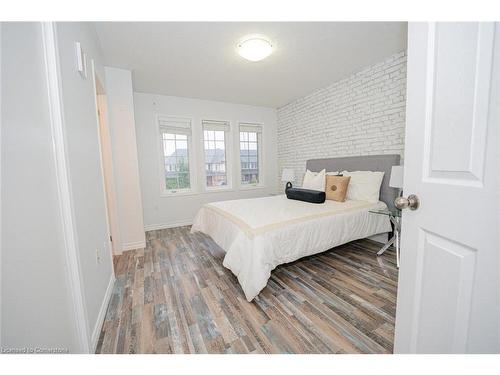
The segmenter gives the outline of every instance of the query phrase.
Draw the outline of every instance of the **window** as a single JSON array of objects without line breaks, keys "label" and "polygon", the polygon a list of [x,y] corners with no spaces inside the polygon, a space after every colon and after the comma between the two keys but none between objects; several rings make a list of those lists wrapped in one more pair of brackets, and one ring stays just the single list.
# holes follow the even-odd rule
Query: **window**
[{"label": "window", "polygon": [[227,158],[227,135],[230,129],[229,123],[217,121],[203,121],[203,130],[204,152],[206,187],[211,189],[227,187],[229,184]]},{"label": "window", "polygon": [[175,193],[190,190],[192,185],[191,181],[190,160],[191,123],[190,119],[159,117],[158,121],[160,130],[162,154],[163,176],[162,186],[166,192]]},{"label": "window", "polygon": [[261,125],[251,124],[240,124],[240,156],[241,178],[241,185],[246,186],[256,186],[261,183],[260,172],[262,133],[262,129]]}]

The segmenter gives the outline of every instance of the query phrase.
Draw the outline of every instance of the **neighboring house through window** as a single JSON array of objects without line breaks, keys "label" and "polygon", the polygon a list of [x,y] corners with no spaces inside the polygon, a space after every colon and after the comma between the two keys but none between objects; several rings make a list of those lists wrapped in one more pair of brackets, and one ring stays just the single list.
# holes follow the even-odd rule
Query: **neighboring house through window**
[{"label": "neighboring house through window", "polygon": [[212,189],[228,187],[230,183],[228,163],[227,142],[230,127],[228,122],[218,121],[209,121],[205,120],[202,122],[203,128],[204,154],[206,185],[207,189]]},{"label": "neighboring house through window", "polygon": [[239,129],[240,157],[241,179],[241,186],[255,186],[261,183],[260,169],[261,165],[262,125],[241,123]]},{"label": "neighboring house through window", "polygon": [[191,190],[192,184],[191,180],[190,159],[191,127],[191,123],[190,119],[177,118],[171,117],[159,117],[158,120],[160,130],[163,165],[163,178],[162,185],[166,193],[174,193]]},{"label": "neighboring house through window", "polygon": [[[193,164],[192,147],[192,128],[191,119],[186,118],[158,115],[158,121],[161,149],[161,189],[164,194],[173,194],[191,192],[196,189],[195,182],[195,169],[202,169]],[[231,161],[232,151],[229,122],[222,121],[202,120],[202,127],[204,178],[205,189],[210,190],[222,189],[231,187]],[[240,184],[242,188],[262,185],[262,125],[249,123],[239,123],[239,134]]]}]

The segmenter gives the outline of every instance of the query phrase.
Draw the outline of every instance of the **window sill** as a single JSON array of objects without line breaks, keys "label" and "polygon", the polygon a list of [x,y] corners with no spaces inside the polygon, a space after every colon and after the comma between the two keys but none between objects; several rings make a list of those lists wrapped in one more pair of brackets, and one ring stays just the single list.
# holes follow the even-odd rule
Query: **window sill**
[{"label": "window sill", "polygon": [[240,186],[239,189],[240,191],[255,190],[264,189],[267,187],[264,185],[257,185],[253,186]]},{"label": "window sill", "polygon": [[221,188],[207,188],[201,193],[216,193],[229,192],[233,192],[236,190],[231,187],[225,187]]},{"label": "window sill", "polygon": [[268,187],[264,185],[258,185],[256,186],[241,186],[237,189],[231,187],[225,188],[221,188],[207,189],[200,191],[192,191],[194,190],[186,191],[181,191],[174,193],[164,191],[160,195],[161,198],[169,198],[190,196],[206,194],[219,193],[227,193],[232,192],[243,191],[262,190]]},{"label": "window sill", "polygon": [[160,194],[160,197],[169,198],[174,197],[185,196],[189,196],[201,194],[199,192],[190,190],[191,191],[182,191],[174,193],[165,191]]}]

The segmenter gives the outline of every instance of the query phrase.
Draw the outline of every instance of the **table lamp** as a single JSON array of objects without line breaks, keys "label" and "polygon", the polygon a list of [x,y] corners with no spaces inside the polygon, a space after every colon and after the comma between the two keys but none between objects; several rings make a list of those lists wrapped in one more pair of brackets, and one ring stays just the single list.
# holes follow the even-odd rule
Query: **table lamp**
[{"label": "table lamp", "polygon": [[403,166],[392,166],[389,184],[390,187],[401,189],[403,188],[403,184],[404,168]]},{"label": "table lamp", "polygon": [[295,179],[295,174],[294,169],[288,168],[284,168],[282,172],[281,182],[286,182],[286,185],[285,189],[292,187],[292,183]]}]

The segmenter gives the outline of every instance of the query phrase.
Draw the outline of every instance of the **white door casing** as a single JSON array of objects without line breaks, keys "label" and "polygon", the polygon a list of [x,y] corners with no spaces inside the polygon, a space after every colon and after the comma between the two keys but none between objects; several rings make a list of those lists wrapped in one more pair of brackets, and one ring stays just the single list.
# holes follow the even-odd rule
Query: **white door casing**
[{"label": "white door casing", "polygon": [[109,127],[107,113],[107,109],[106,94],[96,93],[96,108],[98,123],[99,142],[101,158],[101,166],[103,177],[103,185],[105,189],[105,197],[108,229],[110,236],[111,260],[113,255],[117,255],[121,254],[121,239],[119,229],[116,207],[116,193],[114,179],[112,153]]},{"label": "white door casing", "polygon": [[404,194],[416,194],[420,200],[420,207],[416,211],[404,210],[402,221],[402,249],[396,320],[395,353],[475,353],[500,352],[500,294],[499,290],[500,256],[499,222],[500,212],[499,174],[500,154],[500,32],[498,23],[410,23],[408,31],[407,123],[406,130]]}]

